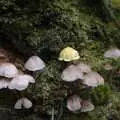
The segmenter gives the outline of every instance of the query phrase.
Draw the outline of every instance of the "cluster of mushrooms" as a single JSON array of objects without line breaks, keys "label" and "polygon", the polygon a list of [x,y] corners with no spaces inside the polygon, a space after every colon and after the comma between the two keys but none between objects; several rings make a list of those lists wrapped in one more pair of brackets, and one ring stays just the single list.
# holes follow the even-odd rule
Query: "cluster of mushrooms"
[{"label": "cluster of mushrooms", "polygon": [[[35,78],[33,78],[33,76],[24,73],[18,69],[17,68],[13,63],[7,62],[6,61],[4,54],[0,53],[0,61],[1,59],[0,64],[0,89],[6,88],[12,90],[22,91],[26,89],[29,85],[31,83],[35,83]],[[36,56],[34,56],[30,57],[26,62],[25,61],[24,68],[29,71],[34,72],[42,70],[45,66],[45,64],[40,57]],[[18,100],[17,101],[14,107],[16,109],[21,109],[23,108],[28,109],[32,107],[32,103],[28,98],[24,97],[23,97]]]},{"label": "cluster of mushrooms", "polygon": [[[73,60],[74,61],[81,59],[80,58],[79,52],[70,47],[66,47],[60,52],[59,56],[59,60],[62,61],[69,63],[71,64],[65,68],[61,74],[61,79],[66,82],[70,82],[72,83],[76,81],[76,80],[80,80],[82,84],[83,85],[91,87],[96,87],[99,85],[104,84],[104,80],[102,76],[98,73],[92,70],[90,66],[84,63],[74,64]],[[0,89],[6,88],[11,90],[16,89],[14,90],[22,91],[26,89],[29,85],[31,83],[35,83],[35,78],[29,74],[24,73],[18,69],[17,68],[15,65],[7,61],[4,55],[0,51]],[[68,109],[69,110],[73,112],[79,111],[84,112],[86,112],[94,110],[95,106],[93,104],[90,100],[83,100],[79,95],[75,94],[69,97],[68,97],[66,105]],[[25,62],[24,67],[25,69],[33,73],[37,72],[35,71],[40,71],[45,68],[45,64],[43,60],[38,56],[32,56]],[[21,109],[23,108],[28,109],[32,107],[32,103],[28,98],[24,97],[23,97],[18,100],[17,101],[14,107],[16,109]],[[104,57],[109,58],[119,58],[120,56],[120,50],[116,48],[115,49],[111,49],[107,51],[104,53]],[[72,61],[73,63],[70,62]]]},{"label": "cluster of mushrooms", "polygon": [[[74,83],[76,80],[80,80],[81,83],[86,86],[93,87],[97,87],[99,85],[104,84],[104,80],[102,76],[98,73],[93,71],[92,70],[89,65],[85,64],[81,62],[82,63],[77,64],[73,64],[73,63],[68,66],[68,67],[64,69],[61,75],[62,80],[66,82],[70,82]],[[73,111],[71,112],[75,112],[78,111],[78,110],[82,112],[86,112],[94,110],[94,106],[90,100],[83,100],[80,96],[75,94],[75,95],[70,96],[67,101],[67,106],[68,110]],[[77,51],[74,49],[70,47],[67,47],[63,49],[60,54],[59,59],[61,61],[69,62],[77,60],[81,59],[80,58],[78,51]]]}]

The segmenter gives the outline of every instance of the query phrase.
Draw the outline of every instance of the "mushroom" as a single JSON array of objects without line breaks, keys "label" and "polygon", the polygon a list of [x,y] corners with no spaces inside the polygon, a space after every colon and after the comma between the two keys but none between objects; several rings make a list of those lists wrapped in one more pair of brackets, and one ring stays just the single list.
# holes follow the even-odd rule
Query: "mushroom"
[{"label": "mushroom", "polygon": [[15,89],[21,91],[27,88],[30,82],[31,83],[35,83],[35,80],[32,76],[25,74],[21,75],[19,75],[12,79],[8,86],[9,89]]},{"label": "mushroom", "polygon": [[33,72],[36,71],[42,70],[45,66],[45,64],[42,59],[38,56],[31,56],[26,62],[24,66],[25,66],[26,69]]},{"label": "mushroom", "polygon": [[68,61],[78,60],[80,57],[78,51],[77,51],[74,49],[70,47],[67,47],[65,48],[61,51],[58,59],[61,61],[70,62]]},{"label": "mushroom", "polygon": [[109,64],[105,64],[107,65],[104,65],[104,69],[107,70],[112,70],[113,68],[113,66]]},{"label": "mushroom", "polygon": [[25,98],[21,98],[18,100],[17,101],[14,107],[16,109],[22,109],[23,106],[25,109],[28,109],[32,107],[32,102],[28,99],[24,97]]},{"label": "mushroom", "polygon": [[81,109],[81,103],[82,99],[77,95],[72,95],[74,96],[69,97],[67,101],[67,106],[68,110],[73,111],[71,112],[75,112]]},{"label": "mushroom", "polygon": [[88,112],[94,110],[95,106],[88,100],[82,100],[81,103],[81,112]]},{"label": "mushroom", "polygon": [[0,76],[7,77],[8,78],[12,78],[16,76],[17,74],[18,76],[18,71],[16,67],[14,67],[16,66],[11,63],[0,63]]},{"label": "mushroom", "polygon": [[99,85],[104,84],[104,79],[103,78],[99,73],[95,72],[91,72],[89,73],[85,75],[84,75],[82,80],[83,84],[88,85],[86,86],[97,87]]},{"label": "mushroom", "polygon": [[17,100],[17,101],[14,106],[15,109],[22,109],[22,101],[23,103],[22,99],[21,99]]},{"label": "mushroom", "polygon": [[32,103],[29,99],[25,98],[23,98],[23,104],[24,108],[28,109],[32,107]]},{"label": "mushroom", "polygon": [[113,48],[109,50],[104,53],[104,57],[107,58],[115,58],[115,59],[120,57],[120,50],[116,48]]},{"label": "mushroom", "polygon": [[88,73],[92,71],[90,67],[91,66],[87,66],[89,65],[83,63],[79,63],[77,66],[78,69],[80,69],[80,71],[84,73]]},{"label": "mushroom", "polygon": [[78,79],[82,79],[83,75],[83,73],[79,70],[81,69],[79,69],[74,65],[70,65],[70,66],[63,70],[61,77],[64,81],[71,82],[72,82]]}]

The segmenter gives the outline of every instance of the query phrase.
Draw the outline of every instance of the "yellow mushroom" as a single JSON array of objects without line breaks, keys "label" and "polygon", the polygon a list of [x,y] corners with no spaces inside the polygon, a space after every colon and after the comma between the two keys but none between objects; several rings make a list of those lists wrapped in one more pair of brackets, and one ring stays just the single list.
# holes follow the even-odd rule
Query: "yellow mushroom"
[{"label": "yellow mushroom", "polygon": [[65,48],[61,51],[58,59],[61,61],[66,61],[67,62],[75,60],[78,60],[80,57],[78,51],[77,51],[74,49],[70,47],[67,47]]}]

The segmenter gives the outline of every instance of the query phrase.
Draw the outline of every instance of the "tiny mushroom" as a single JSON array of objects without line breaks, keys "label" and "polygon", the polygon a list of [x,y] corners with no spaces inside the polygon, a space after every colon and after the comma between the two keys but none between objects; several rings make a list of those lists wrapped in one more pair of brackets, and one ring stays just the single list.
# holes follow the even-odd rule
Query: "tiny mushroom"
[{"label": "tiny mushroom", "polygon": [[80,57],[78,51],[77,51],[74,49],[70,47],[67,47],[65,48],[61,51],[58,59],[61,61],[63,61],[67,62],[76,60],[80,59]]},{"label": "tiny mushroom", "polygon": [[0,63],[0,76],[10,78],[12,78],[18,75],[18,73],[19,73],[17,68],[16,67],[16,66],[11,63]]},{"label": "tiny mushroom", "polygon": [[27,88],[30,82],[31,83],[35,83],[35,80],[32,76],[24,74],[23,75],[19,75],[12,79],[9,84],[8,87],[10,89],[15,89],[21,91]]},{"label": "tiny mushroom", "polygon": [[72,95],[72,96],[68,98],[67,102],[67,106],[68,110],[73,111],[71,112],[75,112],[81,109],[81,103],[82,99],[77,95]]},{"label": "tiny mushroom", "polygon": [[81,103],[81,112],[86,112],[93,111],[95,107],[89,100],[82,100]]},{"label": "tiny mushroom", "polygon": [[21,98],[18,100],[17,101],[14,107],[16,109],[22,109],[23,106],[25,109],[28,109],[32,107],[32,102],[28,99],[24,97],[25,98]]},{"label": "tiny mushroom", "polygon": [[78,79],[82,79],[83,75],[83,74],[75,65],[71,65],[69,66],[65,69],[63,71],[61,76],[62,80],[69,82],[72,82]]},{"label": "tiny mushroom", "polygon": [[38,71],[43,69],[45,66],[45,64],[42,59],[38,56],[32,56],[26,61],[25,65],[24,65],[27,70],[31,71],[35,72],[33,71]]},{"label": "tiny mushroom", "polygon": [[83,83],[84,84],[88,86],[95,87],[97,87],[99,85],[104,84],[104,79],[103,78],[99,73],[95,72],[91,72],[83,76],[83,81],[82,79]]},{"label": "tiny mushroom", "polygon": [[18,100],[17,101],[14,106],[15,109],[22,109],[22,98]]},{"label": "tiny mushroom", "polygon": [[32,103],[29,99],[25,98],[23,100],[23,104],[24,108],[28,109],[32,107]]},{"label": "tiny mushroom", "polygon": [[104,69],[107,70],[112,70],[113,68],[113,66],[109,64],[105,64],[107,65],[104,65]]},{"label": "tiny mushroom", "polygon": [[120,57],[120,50],[117,48],[113,48],[109,50],[104,53],[104,57],[107,58],[115,58],[115,59]]},{"label": "tiny mushroom", "polygon": [[84,73],[88,73],[92,71],[90,67],[91,66],[87,66],[89,65],[83,63],[79,63],[77,66],[78,69],[80,69],[80,71]]}]

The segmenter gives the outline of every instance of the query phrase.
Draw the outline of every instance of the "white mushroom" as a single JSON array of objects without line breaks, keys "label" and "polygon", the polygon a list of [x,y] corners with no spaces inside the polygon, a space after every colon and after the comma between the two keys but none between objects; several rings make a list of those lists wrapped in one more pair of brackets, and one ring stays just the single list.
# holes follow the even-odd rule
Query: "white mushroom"
[{"label": "white mushroom", "polygon": [[74,95],[70,97],[69,97],[67,101],[67,106],[68,110],[73,111],[71,112],[75,112],[81,109],[81,105],[80,102],[82,101],[80,97],[78,95]]},{"label": "white mushroom", "polygon": [[104,84],[104,79],[103,78],[99,73],[95,72],[91,72],[89,73],[85,75],[84,74],[83,80],[83,84],[88,85],[86,86],[97,87],[99,85]]},{"label": "white mushroom", "polygon": [[14,107],[16,109],[22,109],[23,106],[25,109],[28,109],[32,107],[32,103],[29,99],[25,98],[20,98],[16,103]]},{"label": "white mushroom", "polygon": [[89,101],[87,100],[83,100],[81,103],[81,112],[88,112],[94,110],[95,106]]},{"label": "white mushroom", "polygon": [[10,89],[15,89],[21,91],[27,88],[30,82],[31,83],[35,83],[35,80],[32,76],[28,75],[24,75],[26,74],[22,75],[19,75],[12,79],[8,87]]},{"label": "white mushroom", "polygon": [[17,101],[14,106],[15,109],[22,109],[22,99],[21,99],[17,100]]},{"label": "white mushroom", "polygon": [[76,81],[74,80],[81,79],[83,76],[83,74],[75,65],[71,65],[65,69],[62,73],[61,77],[64,81],[71,82]]},{"label": "white mushroom", "polygon": [[16,77],[14,76],[18,75],[18,71],[16,67],[14,67],[16,66],[11,63],[0,63],[0,76],[11,78]]},{"label": "white mushroom", "polygon": [[79,70],[80,68],[80,71],[84,73],[88,73],[92,71],[90,67],[91,66],[87,66],[89,65],[82,63],[80,63],[76,66]]},{"label": "white mushroom", "polygon": [[45,66],[45,64],[42,59],[38,56],[33,56],[29,58],[25,64],[26,65],[24,65],[27,70],[31,71],[35,71],[42,70]]},{"label": "white mushroom", "polygon": [[104,53],[104,57],[109,58],[119,58],[120,56],[120,50],[116,48],[112,48],[114,49],[111,49],[107,51]]},{"label": "white mushroom", "polygon": [[29,99],[25,98],[23,98],[23,104],[24,108],[28,109],[32,107],[32,103]]}]

